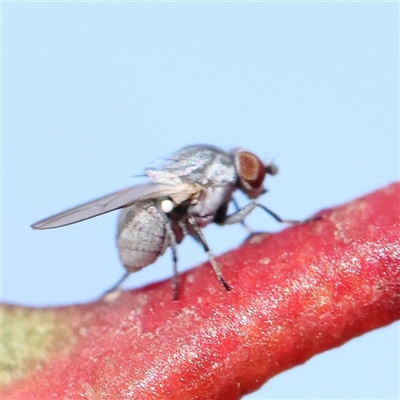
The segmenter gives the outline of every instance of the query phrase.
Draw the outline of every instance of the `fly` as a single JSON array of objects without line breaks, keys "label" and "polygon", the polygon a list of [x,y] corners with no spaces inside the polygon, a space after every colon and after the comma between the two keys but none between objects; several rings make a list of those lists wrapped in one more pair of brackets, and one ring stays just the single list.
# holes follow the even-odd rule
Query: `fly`
[{"label": "fly", "polygon": [[[275,175],[278,170],[274,164],[265,164],[254,154],[242,149],[236,149],[230,152],[226,152],[214,146],[206,145],[192,145],[181,149],[172,155],[160,169],[150,168],[144,171],[150,181],[121,190],[69,209],[32,224],[32,229],[47,229],[60,227],[79,222],[114,210],[121,209],[118,221],[116,240],[120,260],[126,271],[124,275],[109,292],[116,290],[129,275],[153,263],[169,247],[172,251],[174,273],[172,283],[174,300],[178,299],[179,293],[177,245],[188,235],[196,239],[207,254],[217,277],[225,290],[230,291],[230,287],[223,277],[220,267],[209,248],[201,229],[212,222],[222,225],[238,223],[244,224],[244,218],[259,206],[279,222],[297,222],[280,219],[282,218],[255,200],[267,190],[263,186],[266,175]],[[232,195],[237,190],[243,192],[251,201],[240,209]],[[232,202],[237,210],[228,216],[228,206]]]}]

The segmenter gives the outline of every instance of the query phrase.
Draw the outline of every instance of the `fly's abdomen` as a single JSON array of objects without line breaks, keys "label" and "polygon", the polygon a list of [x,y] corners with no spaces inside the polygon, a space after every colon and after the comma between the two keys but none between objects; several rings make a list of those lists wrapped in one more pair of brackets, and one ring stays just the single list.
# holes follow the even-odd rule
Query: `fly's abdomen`
[{"label": "fly's abdomen", "polygon": [[125,268],[130,272],[135,272],[148,265],[153,263],[160,255],[164,253],[166,246],[165,221],[165,217],[157,207],[156,202],[152,200],[140,201],[131,206],[122,209],[118,220],[117,241],[117,245],[120,259]]}]

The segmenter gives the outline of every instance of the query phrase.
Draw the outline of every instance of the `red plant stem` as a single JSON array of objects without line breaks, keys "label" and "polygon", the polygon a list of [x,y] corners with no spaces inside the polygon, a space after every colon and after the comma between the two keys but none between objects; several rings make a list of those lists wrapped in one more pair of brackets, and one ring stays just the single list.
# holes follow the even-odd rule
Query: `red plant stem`
[{"label": "red plant stem", "polygon": [[254,390],[276,374],[302,363],[314,355],[340,345],[352,338],[400,319],[400,184],[396,183],[344,205],[318,213],[319,220],[291,227],[277,234],[254,236],[239,248],[218,258],[225,278],[234,289],[228,293],[221,287],[208,263],[181,275],[181,299],[173,303],[170,281],[157,283],[136,291],[126,291],[114,302],[97,301],[91,304],[52,309],[62,322],[70,328],[73,345],[66,348],[62,341],[46,361],[34,366],[24,377],[5,388],[2,399],[91,398],[172,399],[236,399]]}]

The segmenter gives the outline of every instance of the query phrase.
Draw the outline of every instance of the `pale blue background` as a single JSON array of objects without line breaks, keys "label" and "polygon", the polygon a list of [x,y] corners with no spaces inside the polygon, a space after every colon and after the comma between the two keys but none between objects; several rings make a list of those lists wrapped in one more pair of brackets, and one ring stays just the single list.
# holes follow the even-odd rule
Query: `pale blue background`
[{"label": "pale blue background", "polygon": [[[266,183],[270,191],[261,201],[286,218],[305,218],[320,209],[346,202],[399,179],[399,111],[399,6],[394,3],[146,3],[2,3],[3,109],[3,300],[30,305],[69,304],[94,300],[123,274],[114,246],[116,212],[62,229],[39,232],[29,229],[32,222],[87,200],[138,182],[136,176],[152,161],[188,144],[210,143],[229,149],[238,145],[250,149],[266,160],[274,159],[282,171]],[[307,363],[275,378],[247,399],[268,398],[399,398],[399,324],[394,324],[312,359]],[[247,234],[240,226],[221,228],[212,226],[204,231],[216,255],[240,244]],[[152,266],[131,277],[125,287],[135,287],[172,276],[171,258],[169,253]],[[200,248],[188,238],[179,249],[181,271],[207,259]],[[259,210],[247,221],[254,229],[271,231],[282,228]]]}]

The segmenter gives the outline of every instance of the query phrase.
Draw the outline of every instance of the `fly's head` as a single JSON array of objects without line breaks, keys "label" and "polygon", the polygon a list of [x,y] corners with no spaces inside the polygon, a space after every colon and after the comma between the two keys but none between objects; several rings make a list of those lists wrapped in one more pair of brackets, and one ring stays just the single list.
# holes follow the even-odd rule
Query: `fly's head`
[{"label": "fly's head", "polygon": [[237,181],[236,186],[246,194],[250,199],[254,199],[266,192],[263,183],[267,174],[272,175],[276,175],[278,172],[278,167],[274,164],[269,164],[265,165],[256,155],[248,151],[239,149],[234,151],[234,156],[235,166],[237,173]]}]

